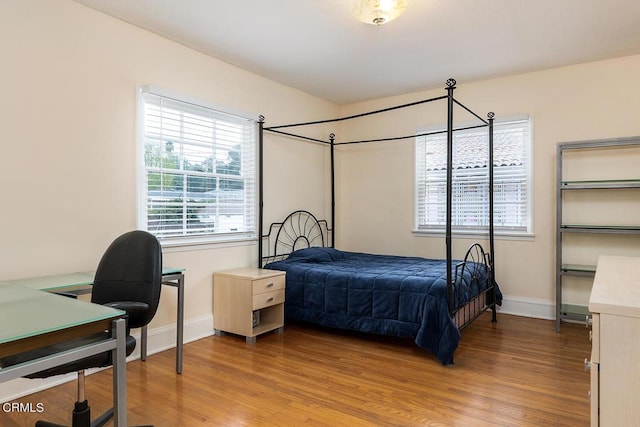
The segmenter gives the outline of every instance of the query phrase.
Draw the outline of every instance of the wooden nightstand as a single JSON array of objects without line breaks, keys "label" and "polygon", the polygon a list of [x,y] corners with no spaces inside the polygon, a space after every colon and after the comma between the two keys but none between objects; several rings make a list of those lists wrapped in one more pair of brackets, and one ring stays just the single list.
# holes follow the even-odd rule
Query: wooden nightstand
[{"label": "wooden nightstand", "polygon": [[247,344],[255,344],[257,336],[269,331],[276,330],[279,334],[284,328],[285,272],[254,268],[243,268],[214,273],[214,328],[216,335],[221,335],[225,332],[245,336]]}]

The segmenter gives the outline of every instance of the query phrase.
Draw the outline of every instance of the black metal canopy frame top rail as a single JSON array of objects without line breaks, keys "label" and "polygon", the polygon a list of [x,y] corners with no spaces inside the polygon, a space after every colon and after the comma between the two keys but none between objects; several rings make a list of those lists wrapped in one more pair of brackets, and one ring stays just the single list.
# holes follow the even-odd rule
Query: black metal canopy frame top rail
[{"label": "black metal canopy frame top rail", "polygon": [[[453,132],[485,127],[489,128],[488,164],[489,168],[489,245],[490,283],[494,282],[495,275],[494,248],[494,179],[493,139],[494,113],[489,111],[486,120],[458,101],[453,97],[453,93],[456,88],[456,80],[451,78],[446,81],[446,95],[348,116],[330,119],[271,126],[264,126],[265,117],[261,115],[259,121],[259,194],[258,266],[262,265],[263,255],[262,238],[265,237],[263,221],[264,215],[264,159],[263,155],[264,141],[264,133],[268,132],[312,142],[325,144],[330,147],[331,181],[331,229],[331,247],[334,246],[336,229],[335,220],[335,147],[339,145],[359,144],[364,143],[393,141],[446,133],[447,137],[447,186],[445,242],[446,246],[447,278],[447,285],[451,284],[454,280],[452,272],[452,232]],[[415,106],[447,99],[447,128],[444,130],[376,139],[369,139],[335,142],[335,134],[331,133],[328,141],[294,133],[283,130],[288,128],[310,126],[345,121]],[[454,128],[453,119],[454,105],[457,105],[479,120],[481,124],[466,127]],[[495,307],[492,315],[495,321]]]}]

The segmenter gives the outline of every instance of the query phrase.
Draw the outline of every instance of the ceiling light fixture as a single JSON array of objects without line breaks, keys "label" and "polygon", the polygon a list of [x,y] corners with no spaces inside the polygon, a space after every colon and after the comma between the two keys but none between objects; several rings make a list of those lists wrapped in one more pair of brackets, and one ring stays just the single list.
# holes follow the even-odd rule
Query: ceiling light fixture
[{"label": "ceiling light fixture", "polygon": [[406,9],[406,0],[354,0],[352,12],[355,18],[362,22],[373,25],[380,26],[393,20],[400,16]]}]

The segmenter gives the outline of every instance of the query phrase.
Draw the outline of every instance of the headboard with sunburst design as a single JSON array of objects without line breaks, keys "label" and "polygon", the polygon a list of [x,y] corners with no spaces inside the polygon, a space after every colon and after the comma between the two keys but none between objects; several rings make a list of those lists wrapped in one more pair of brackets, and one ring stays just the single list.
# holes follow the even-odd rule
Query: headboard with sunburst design
[{"label": "headboard with sunburst design", "polygon": [[326,220],[319,220],[312,214],[305,210],[298,210],[289,214],[282,222],[272,223],[267,234],[262,236],[261,243],[267,247],[267,255],[262,257],[261,262],[263,266],[267,263],[286,258],[293,251],[310,247],[321,247],[330,246],[329,239],[329,234],[330,230]]}]

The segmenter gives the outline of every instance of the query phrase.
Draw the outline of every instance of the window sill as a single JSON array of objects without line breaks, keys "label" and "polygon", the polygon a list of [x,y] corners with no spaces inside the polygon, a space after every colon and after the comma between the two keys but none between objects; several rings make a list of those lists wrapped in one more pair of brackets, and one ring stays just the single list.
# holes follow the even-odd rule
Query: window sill
[{"label": "window sill", "polygon": [[183,238],[159,239],[164,252],[168,253],[217,249],[226,247],[247,246],[256,244],[256,238],[251,236],[231,237],[225,236],[223,237],[211,238],[207,239],[197,238]]},{"label": "window sill", "polygon": [[[494,239],[501,240],[528,241],[535,241],[535,233],[521,232],[494,231]],[[452,231],[452,237],[458,238],[477,239],[488,239],[488,232],[474,231]],[[445,230],[413,230],[412,233],[415,237],[422,237],[445,238]]]}]

